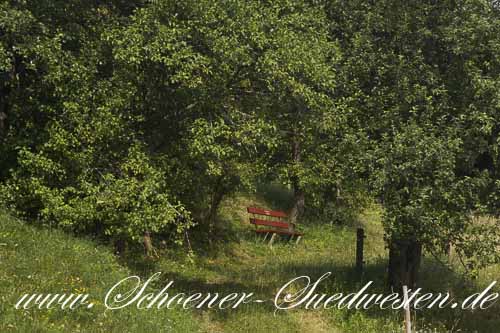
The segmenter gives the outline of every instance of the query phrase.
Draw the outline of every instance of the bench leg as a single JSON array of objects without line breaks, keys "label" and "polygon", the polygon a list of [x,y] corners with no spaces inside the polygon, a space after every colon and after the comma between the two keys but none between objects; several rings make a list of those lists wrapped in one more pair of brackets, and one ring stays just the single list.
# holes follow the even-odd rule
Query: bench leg
[{"label": "bench leg", "polygon": [[263,242],[265,242],[269,234],[270,233],[265,233],[263,240]]},{"label": "bench leg", "polygon": [[273,233],[269,242],[269,244],[271,247],[273,243],[276,236],[276,233]]},{"label": "bench leg", "polygon": [[296,245],[298,244],[301,238],[301,236],[297,236]]}]

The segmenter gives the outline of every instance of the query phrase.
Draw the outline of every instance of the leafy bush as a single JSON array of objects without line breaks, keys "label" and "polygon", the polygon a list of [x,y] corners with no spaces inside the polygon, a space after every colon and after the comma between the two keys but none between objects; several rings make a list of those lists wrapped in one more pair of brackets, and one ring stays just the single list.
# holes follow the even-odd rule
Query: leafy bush
[{"label": "leafy bush", "polygon": [[182,241],[183,232],[193,224],[188,213],[169,193],[163,178],[163,172],[153,165],[139,145],[134,145],[129,150],[127,155],[113,172],[109,171],[103,173],[98,170],[91,172],[84,170],[69,179],[67,169],[63,169],[59,163],[45,156],[42,152],[34,153],[24,150],[20,155],[20,167],[4,187],[5,199],[10,206],[24,212],[33,214],[41,223],[57,225],[67,229],[85,233],[103,234],[118,239],[138,241],[146,231],[171,235],[172,239],[178,242]]}]

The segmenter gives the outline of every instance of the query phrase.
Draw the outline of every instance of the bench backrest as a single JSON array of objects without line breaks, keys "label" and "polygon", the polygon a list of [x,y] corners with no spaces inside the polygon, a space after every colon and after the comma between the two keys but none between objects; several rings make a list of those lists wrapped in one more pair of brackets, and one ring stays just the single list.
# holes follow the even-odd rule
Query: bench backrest
[{"label": "bench backrest", "polygon": [[287,217],[286,213],[279,211],[268,210],[260,208],[254,207],[247,207],[247,212],[251,214],[268,216],[273,217],[281,218],[285,218]]},{"label": "bench backrest", "polygon": [[285,222],[275,221],[267,220],[263,220],[254,218],[250,218],[250,223],[251,223],[255,225],[268,226],[281,229],[288,229],[290,228],[290,224]]},{"label": "bench backrest", "polygon": [[[267,226],[276,228],[281,229],[290,229],[291,225],[285,221],[281,220],[287,217],[287,214],[281,211],[277,211],[269,210],[264,209],[255,207],[247,207],[247,211],[249,214],[253,214],[254,217],[250,218],[250,223],[251,223],[257,226]],[[269,219],[262,219],[256,218],[256,215],[265,216],[273,218],[278,218],[273,220],[268,218]]]}]

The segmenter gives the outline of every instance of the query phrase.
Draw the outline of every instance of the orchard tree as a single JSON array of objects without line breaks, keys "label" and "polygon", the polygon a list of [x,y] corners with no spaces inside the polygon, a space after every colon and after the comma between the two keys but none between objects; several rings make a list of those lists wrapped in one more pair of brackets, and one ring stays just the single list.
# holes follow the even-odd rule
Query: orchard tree
[{"label": "orchard tree", "polygon": [[[7,33],[2,35],[2,75],[7,72],[10,81],[3,83],[3,111],[7,118],[7,129],[2,137],[4,154],[15,158],[2,160],[6,170],[10,170],[9,177],[3,187],[2,197],[9,206],[42,223],[55,224],[69,230],[112,238],[119,244],[126,240],[139,242],[145,232],[163,233],[174,241],[182,241],[185,231],[191,224],[190,216],[168,185],[164,178],[164,169],[150,154],[150,149],[144,141],[142,127],[145,116],[134,102],[139,91],[115,72],[119,64],[106,37],[114,31],[128,27],[132,1],[125,5],[118,2],[91,3],[84,1],[43,1],[2,3],[1,29]],[[176,59],[180,53],[172,49],[168,56]]]},{"label": "orchard tree", "polygon": [[[213,225],[218,205],[226,194],[266,173],[271,173],[292,185],[295,196],[291,217],[294,221],[303,209],[306,190],[313,197],[318,188],[327,191],[338,181],[339,163],[334,162],[341,150],[333,142],[344,140],[339,133],[345,119],[340,117],[345,111],[342,99],[333,103],[335,80],[334,67],[339,51],[335,43],[329,42],[326,18],[322,7],[301,3],[280,2],[268,4],[257,1],[197,2],[176,3],[163,1],[136,13],[136,23],[120,38],[114,38],[124,47],[122,59],[127,69],[123,74],[141,80],[147,88],[147,97],[139,104],[148,107],[156,104],[150,124],[145,131],[157,147],[176,159],[178,166],[173,171],[179,187],[179,195],[190,201],[189,206],[208,225]],[[148,69],[154,62],[141,60],[140,66],[129,67],[130,59],[144,59],[143,50],[166,52],[157,45],[161,35],[174,32],[185,39],[178,45],[191,60],[184,60],[185,69],[195,61],[201,66],[196,71],[196,81],[189,87],[174,86],[170,96],[158,83],[173,79],[167,72],[163,81],[154,79],[163,73],[157,68]],[[136,48],[130,47],[126,38],[134,36]],[[165,108],[170,104],[172,109],[180,110],[176,114]],[[337,173],[325,172],[334,169]]]},{"label": "orchard tree", "polygon": [[[336,163],[341,151],[346,145],[339,145],[345,138],[340,135],[347,120],[343,116],[347,113],[343,99],[335,100],[336,75],[335,69],[340,53],[337,44],[328,38],[328,24],[323,7],[305,2],[280,1],[269,4],[254,1],[251,5],[235,2],[236,8],[229,7],[238,23],[224,26],[224,36],[232,36],[226,39],[240,46],[242,50],[228,59],[238,59],[239,65],[234,65],[240,75],[245,73],[244,80],[240,80],[241,87],[237,98],[243,108],[239,109],[248,116],[243,120],[257,124],[262,120],[266,130],[260,132],[266,134],[267,150],[259,161],[267,167],[267,176],[277,178],[291,186],[294,197],[289,219],[294,223],[304,210],[307,195],[318,204],[319,191],[327,192],[337,184],[341,163]],[[259,163],[252,163],[253,169]],[[222,7],[218,12],[225,12]]]},{"label": "orchard tree", "polygon": [[499,84],[499,36],[498,12],[489,1],[474,0],[469,1],[418,2],[410,4],[399,1],[380,1],[376,3],[338,1],[327,7],[332,24],[331,35],[339,39],[344,53],[343,70],[344,94],[355,98],[349,99],[357,117],[359,141],[365,143],[365,153],[372,178],[373,189],[377,191],[384,208],[384,223],[389,250],[389,284],[399,289],[402,284],[415,285],[423,249],[438,256],[450,245],[454,247],[469,271],[483,264],[497,261],[498,224],[480,225],[472,221],[476,214],[499,214],[494,204],[495,186],[498,182]]}]

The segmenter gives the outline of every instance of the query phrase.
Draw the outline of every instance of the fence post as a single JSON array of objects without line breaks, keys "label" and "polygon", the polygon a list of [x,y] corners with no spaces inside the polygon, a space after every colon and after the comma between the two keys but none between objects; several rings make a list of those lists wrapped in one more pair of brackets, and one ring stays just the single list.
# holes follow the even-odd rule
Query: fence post
[{"label": "fence post", "polygon": [[405,333],[411,333],[411,320],[410,307],[408,303],[408,290],[406,285],[404,285],[403,288],[404,299],[405,307],[404,305],[405,317]]},{"label": "fence post", "polygon": [[356,255],[356,268],[357,272],[361,275],[363,271],[363,266],[364,262],[363,257],[364,239],[365,237],[363,228],[358,228],[357,231]]}]

